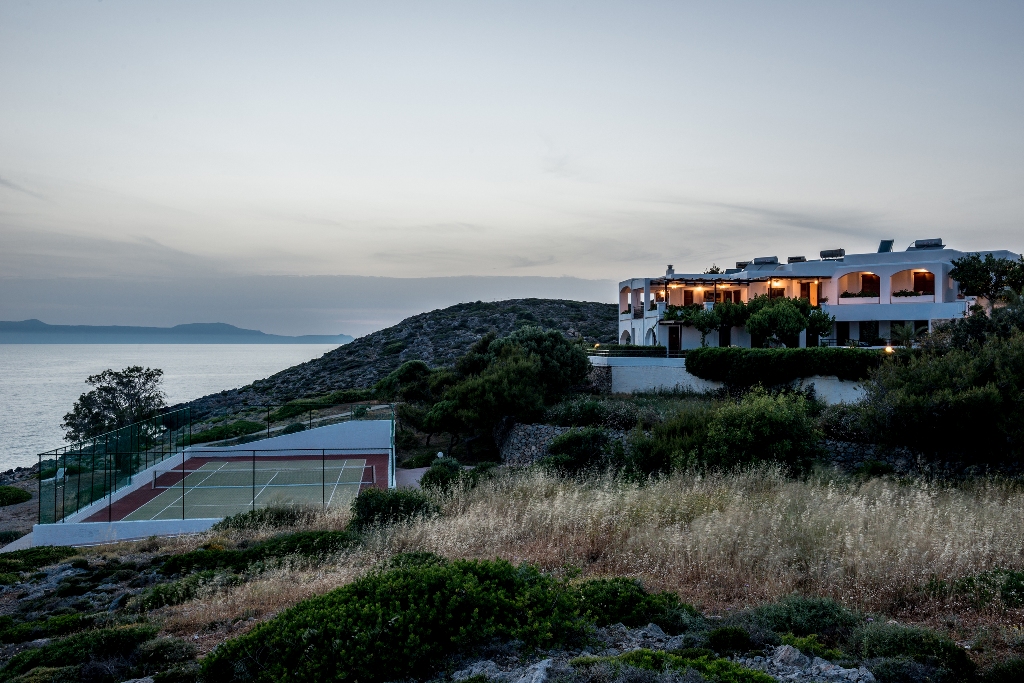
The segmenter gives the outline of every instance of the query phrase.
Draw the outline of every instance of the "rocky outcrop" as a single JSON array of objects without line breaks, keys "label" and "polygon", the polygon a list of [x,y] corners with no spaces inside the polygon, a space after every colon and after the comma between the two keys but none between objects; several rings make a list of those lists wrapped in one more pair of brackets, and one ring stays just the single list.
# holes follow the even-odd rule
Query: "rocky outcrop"
[{"label": "rocky outcrop", "polygon": [[191,402],[195,418],[228,412],[248,404],[281,403],[294,399],[312,397],[343,389],[370,387],[405,361],[419,359],[434,367],[451,364],[485,334],[493,330],[501,337],[526,324],[561,331],[567,338],[604,343],[615,341],[618,323],[617,307],[613,304],[541,299],[517,299],[507,301],[466,303],[413,316],[396,325],[360,338],[329,352],[320,358],[293,367],[247,386],[210,395]]}]

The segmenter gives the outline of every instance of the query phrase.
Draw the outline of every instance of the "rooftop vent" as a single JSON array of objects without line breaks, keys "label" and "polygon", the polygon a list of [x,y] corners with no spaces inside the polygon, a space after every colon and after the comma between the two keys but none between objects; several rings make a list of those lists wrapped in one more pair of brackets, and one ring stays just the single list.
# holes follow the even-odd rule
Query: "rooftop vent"
[{"label": "rooftop vent", "polygon": [[675,275],[674,268],[672,264],[668,264],[666,272],[666,277],[672,277]]},{"label": "rooftop vent", "polygon": [[806,256],[791,256],[787,258],[787,263],[791,264],[796,263],[802,263],[807,261]]},{"label": "rooftop vent", "polygon": [[778,256],[771,256],[769,257],[758,257],[753,260],[753,265],[767,265],[778,264]]},{"label": "rooftop vent", "polygon": [[887,240],[881,240],[878,248],[877,253],[889,253],[893,251],[894,240],[889,239]]},{"label": "rooftop vent", "polygon": [[741,268],[726,268],[725,270],[725,274],[732,274],[736,273],[741,272]]},{"label": "rooftop vent", "polygon": [[845,249],[840,248],[838,249],[834,249],[824,250],[820,251],[820,258],[824,260],[837,260],[845,258]]},{"label": "rooftop vent", "polygon": [[736,269],[738,270],[742,270],[746,268],[750,263],[749,261],[737,261],[736,264]]},{"label": "rooftop vent", "polygon": [[932,238],[930,239],[917,240],[906,250],[938,249],[942,249],[945,248],[941,238]]}]

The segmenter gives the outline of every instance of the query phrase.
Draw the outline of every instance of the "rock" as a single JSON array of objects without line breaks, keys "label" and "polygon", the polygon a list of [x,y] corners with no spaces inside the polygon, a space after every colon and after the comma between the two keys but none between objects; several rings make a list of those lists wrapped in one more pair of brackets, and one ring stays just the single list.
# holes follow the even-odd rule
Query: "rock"
[{"label": "rock", "polygon": [[798,668],[805,668],[811,661],[795,647],[788,645],[782,645],[775,650],[770,660],[777,665]]},{"label": "rock", "polygon": [[125,683],[154,683],[154,677],[145,677],[143,678],[132,679],[122,682]]},{"label": "rock", "polygon": [[553,660],[549,658],[528,667],[524,673],[517,679],[515,683],[546,683]]},{"label": "rock", "polygon": [[653,623],[650,623],[640,631],[640,637],[660,640],[664,640],[668,637],[660,627]]},{"label": "rock", "polygon": [[683,635],[678,635],[669,639],[665,644],[665,650],[677,650],[683,648],[685,643],[685,639]]},{"label": "rock", "polygon": [[475,676],[482,675],[488,678],[496,678],[501,672],[496,663],[490,660],[476,661],[468,667],[452,674],[452,678],[457,681],[461,681]]}]

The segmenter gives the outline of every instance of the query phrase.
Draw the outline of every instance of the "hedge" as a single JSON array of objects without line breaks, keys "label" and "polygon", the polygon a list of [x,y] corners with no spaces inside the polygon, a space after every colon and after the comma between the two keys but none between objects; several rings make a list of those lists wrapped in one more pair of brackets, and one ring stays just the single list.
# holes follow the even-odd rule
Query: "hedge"
[{"label": "hedge", "polygon": [[877,350],[824,347],[773,349],[756,349],[708,347],[691,350],[686,359],[686,369],[692,374],[703,379],[722,382],[735,386],[751,386],[758,384],[773,386],[812,376],[834,376],[846,380],[862,380],[868,377],[870,370],[879,366],[885,357],[884,352]]}]

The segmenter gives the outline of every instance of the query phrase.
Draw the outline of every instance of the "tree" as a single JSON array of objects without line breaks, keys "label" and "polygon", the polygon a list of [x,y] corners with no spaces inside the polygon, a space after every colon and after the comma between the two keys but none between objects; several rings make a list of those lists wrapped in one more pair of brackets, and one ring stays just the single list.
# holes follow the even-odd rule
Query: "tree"
[{"label": "tree", "polygon": [[830,315],[819,309],[812,309],[807,317],[807,345],[811,346],[811,341],[819,339],[822,335],[826,335],[832,332],[835,321],[835,317]]},{"label": "tree", "polygon": [[704,271],[704,274],[722,274],[723,270],[715,264]]},{"label": "tree", "polygon": [[590,371],[590,361],[581,347],[572,343],[556,330],[544,330],[540,327],[528,326],[519,329],[507,336],[490,343],[488,351],[494,361],[516,353],[520,350],[525,356],[536,356],[540,366],[540,373],[538,378],[545,400],[550,403],[556,402],[574,387],[584,383]]},{"label": "tree", "polygon": [[81,395],[70,412],[65,415],[61,426],[65,431],[66,441],[73,442],[88,439],[142,420],[155,414],[166,407],[165,395],[161,388],[163,370],[132,366],[120,371],[106,370],[99,374],[87,377],[86,383],[95,388]]},{"label": "tree", "polygon": [[1017,261],[1001,258],[995,258],[990,252],[983,257],[978,252],[952,260],[953,267],[948,275],[959,284],[962,294],[980,297],[986,300],[990,312],[996,300],[1003,296],[1007,288],[1019,294],[1024,288],[1024,255]]},{"label": "tree", "polygon": [[788,342],[793,346],[793,341],[808,324],[808,316],[803,313],[798,305],[794,300],[782,298],[767,301],[764,305],[751,308],[756,310],[748,317],[746,328],[752,337],[760,337],[770,344],[774,345]]},{"label": "tree", "polygon": [[701,333],[701,347],[707,347],[706,338],[709,333],[721,327],[722,322],[721,318],[715,309],[707,310],[703,308],[692,313],[689,319],[691,324]]}]

